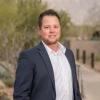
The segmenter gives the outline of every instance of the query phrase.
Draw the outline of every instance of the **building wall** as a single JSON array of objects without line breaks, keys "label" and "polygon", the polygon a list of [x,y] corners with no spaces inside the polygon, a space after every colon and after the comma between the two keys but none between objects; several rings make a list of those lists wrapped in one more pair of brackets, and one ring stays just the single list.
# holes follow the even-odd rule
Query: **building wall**
[{"label": "building wall", "polygon": [[72,40],[69,42],[65,41],[64,45],[69,48],[73,51],[75,56],[76,56],[76,50],[79,49],[80,53],[81,56],[84,49],[86,51],[86,55],[90,55],[92,53],[96,54],[95,55],[100,57],[100,41],[96,41],[86,40]]}]

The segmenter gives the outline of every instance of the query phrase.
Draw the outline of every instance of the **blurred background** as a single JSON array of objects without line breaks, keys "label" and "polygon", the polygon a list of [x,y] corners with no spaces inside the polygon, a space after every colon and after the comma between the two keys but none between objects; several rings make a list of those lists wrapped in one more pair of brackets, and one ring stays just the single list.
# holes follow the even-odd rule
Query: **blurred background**
[{"label": "blurred background", "polygon": [[73,51],[75,56],[77,69],[77,73],[80,89],[82,97],[85,100],[100,100],[100,1],[98,0],[0,0],[0,100],[12,100],[13,89],[13,85],[15,77],[15,73],[17,65],[17,60],[20,53],[20,52],[24,50],[32,47],[36,45],[40,40],[37,34],[37,20],[40,13],[45,10],[49,8],[56,10],[60,16],[61,20],[62,33],[60,40],[61,43],[65,45],[65,47],[69,48]]}]

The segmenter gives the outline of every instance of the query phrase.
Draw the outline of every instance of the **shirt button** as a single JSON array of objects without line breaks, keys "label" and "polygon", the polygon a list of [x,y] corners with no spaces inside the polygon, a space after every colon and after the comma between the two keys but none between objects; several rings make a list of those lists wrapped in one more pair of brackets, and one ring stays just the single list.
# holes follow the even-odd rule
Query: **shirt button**
[{"label": "shirt button", "polygon": [[67,91],[66,92],[67,94]]}]

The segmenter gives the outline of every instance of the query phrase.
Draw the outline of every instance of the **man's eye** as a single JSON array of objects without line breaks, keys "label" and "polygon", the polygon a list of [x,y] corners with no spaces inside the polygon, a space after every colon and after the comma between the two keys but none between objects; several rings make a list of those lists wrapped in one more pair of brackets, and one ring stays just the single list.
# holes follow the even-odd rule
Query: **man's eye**
[{"label": "man's eye", "polygon": [[58,28],[58,26],[55,26],[55,28]]},{"label": "man's eye", "polygon": [[46,29],[50,27],[45,27],[45,29]]}]

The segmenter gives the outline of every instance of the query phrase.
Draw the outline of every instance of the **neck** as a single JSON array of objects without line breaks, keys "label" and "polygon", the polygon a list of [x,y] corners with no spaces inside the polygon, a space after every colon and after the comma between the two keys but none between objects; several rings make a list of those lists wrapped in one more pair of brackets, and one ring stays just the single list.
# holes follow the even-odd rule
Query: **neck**
[{"label": "neck", "polygon": [[52,44],[48,45],[49,48],[56,52],[57,52],[58,48],[58,43],[54,44],[50,45]]}]

